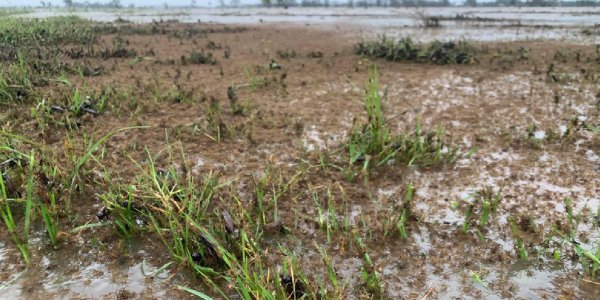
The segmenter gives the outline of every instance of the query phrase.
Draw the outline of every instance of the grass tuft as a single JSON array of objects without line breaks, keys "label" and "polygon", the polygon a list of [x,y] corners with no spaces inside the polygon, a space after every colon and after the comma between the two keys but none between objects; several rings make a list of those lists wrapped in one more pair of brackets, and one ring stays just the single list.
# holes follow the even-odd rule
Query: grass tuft
[{"label": "grass tuft", "polygon": [[452,163],[459,157],[458,148],[446,145],[445,141],[445,134],[443,129],[439,129],[433,132],[424,132],[418,124],[411,133],[392,135],[385,121],[381,97],[379,90],[379,82],[377,68],[373,65],[369,70],[369,77],[366,83],[364,104],[367,115],[367,122],[361,126],[357,127],[351,132],[347,146],[350,164],[361,163],[365,172],[374,166],[380,166],[384,164],[397,162],[409,165],[415,165],[423,167],[433,166],[442,163]]},{"label": "grass tuft", "polygon": [[476,56],[477,52],[471,44],[463,40],[457,42],[451,41],[447,42],[435,41],[428,44],[417,44],[409,37],[401,38],[397,40],[390,39],[383,35],[378,40],[370,42],[360,42],[355,45],[354,50],[355,54],[372,58],[380,58],[392,61],[403,61],[421,63],[448,64],[471,64],[477,61]]}]

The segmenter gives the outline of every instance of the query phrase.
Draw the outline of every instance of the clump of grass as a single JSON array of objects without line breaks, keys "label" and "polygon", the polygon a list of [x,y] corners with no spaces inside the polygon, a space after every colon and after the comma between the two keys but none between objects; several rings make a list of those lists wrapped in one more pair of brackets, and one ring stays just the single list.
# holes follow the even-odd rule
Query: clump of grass
[{"label": "clump of grass", "polygon": [[279,58],[284,59],[296,58],[297,54],[294,50],[284,49],[286,50],[277,50],[276,54],[277,54]]},{"label": "clump of grass", "polygon": [[283,274],[278,278],[284,294],[279,292],[279,287],[277,288],[278,292],[278,298],[295,299],[300,299],[309,298],[312,296],[308,290],[307,280],[306,276],[302,273],[296,257],[286,249],[280,246],[280,252],[288,257],[283,261]]},{"label": "clump of grass", "polygon": [[215,43],[214,41],[210,41],[206,44],[205,48],[210,50],[214,50],[221,49],[224,47],[219,43]]},{"label": "clump of grass", "polygon": [[383,292],[383,287],[380,274],[376,271],[373,263],[370,256],[367,251],[366,245],[360,236],[356,235],[355,238],[355,243],[358,251],[361,257],[363,265],[360,270],[361,277],[365,283],[366,289],[375,296],[381,296]]},{"label": "clump of grass", "polygon": [[[30,156],[20,154],[20,156],[30,158],[26,161],[22,163],[20,159],[12,166],[6,166],[0,173],[0,214],[10,234],[24,261],[28,264],[30,260],[29,245],[29,237],[31,224],[33,216],[34,196],[34,177],[33,172],[35,160],[33,150]],[[16,209],[22,207],[23,211],[23,220],[22,227],[19,228],[15,214]],[[25,195],[21,195],[17,190],[21,184],[16,181],[22,180],[22,177],[26,177],[25,190]],[[18,151],[9,147],[3,147],[3,150],[8,150],[18,154]],[[28,173],[24,168],[29,164]]]},{"label": "clump of grass", "polygon": [[118,43],[116,43],[111,50],[111,48],[109,48],[101,49],[97,55],[101,58],[105,60],[112,58],[133,58],[137,56],[137,52],[134,50],[125,48],[122,44]]},{"label": "clump of grass", "polygon": [[[572,74],[559,67],[558,67],[553,63],[551,63],[548,67],[546,74],[547,81],[551,83],[561,84],[565,84],[570,82],[574,82],[578,81],[577,76],[576,74]],[[556,98],[555,101],[556,103]]]},{"label": "clump of grass", "polygon": [[487,287],[487,283],[481,278],[480,274],[474,271],[471,271],[471,278],[475,283],[479,284],[484,287]]},{"label": "clump of grass", "polygon": [[215,273],[209,268],[205,268],[193,263],[201,260],[213,260],[217,264],[221,259],[223,253],[219,252],[219,246],[208,226],[202,225],[216,187],[216,178],[210,174],[206,176],[201,184],[197,185],[193,178],[187,174],[182,178],[175,169],[161,170],[157,169],[153,158],[148,153],[148,164],[146,168],[136,163],[141,172],[136,178],[136,184],[116,187],[101,196],[112,217],[116,229],[119,234],[126,237],[140,231],[143,227],[148,226],[156,232],[174,258],[178,262],[189,262],[193,268],[205,275]]},{"label": "clump of grass", "polygon": [[248,84],[250,87],[252,91],[256,91],[259,88],[266,86],[268,82],[264,77],[259,79],[258,75],[262,73],[262,69],[258,67],[256,68],[253,74],[248,68],[244,67],[244,76],[248,82]]},{"label": "clump of grass", "polygon": [[239,103],[237,93],[237,87],[234,85],[228,87],[227,91],[227,95],[230,103],[230,107],[232,112],[234,116],[241,116],[245,115],[248,111],[248,107],[247,103],[241,104]]},{"label": "clump of grass", "polygon": [[[3,18],[0,22],[0,47],[3,51],[2,55],[14,60],[18,58],[18,51],[25,51],[24,54],[29,57],[30,52],[44,57],[51,54],[53,48],[59,45],[69,44],[88,45],[96,41],[96,36],[92,28],[91,22],[74,16],[69,17],[53,17],[41,19],[31,18],[24,19],[18,18]],[[44,54],[36,53],[40,50],[46,50]]]},{"label": "clump of grass", "polygon": [[350,163],[354,163],[366,155],[376,155],[383,152],[386,145],[389,144],[391,139],[389,130],[385,123],[380,95],[379,94],[379,86],[378,75],[376,67],[369,68],[369,77],[366,83],[364,104],[367,114],[368,122],[363,126],[361,130],[353,133],[350,137],[349,147],[350,157]]},{"label": "clump of grass", "polygon": [[406,187],[404,201],[401,207],[401,214],[396,226],[400,235],[402,239],[407,240],[408,236],[406,226],[406,224],[410,216],[410,207],[414,198],[415,191],[415,187],[412,183],[408,183]]},{"label": "clump of grass", "polygon": [[69,70],[69,66],[61,61],[62,55],[65,51],[63,46],[69,44],[76,44],[85,47],[90,46],[96,42],[96,36],[92,29],[91,22],[75,17],[55,17],[43,19],[21,19],[8,17],[0,20],[0,63],[2,67],[0,71],[0,104],[6,104],[16,100],[22,102],[31,98],[35,87],[47,85],[52,77]]},{"label": "clump of grass", "polygon": [[321,229],[323,229],[326,233],[327,242],[331,242],[331,238],[334,231],[335,231],[341,228],[335,208],[335,204],[334,199],[330,185],[326,190],[326,203],[319,195],[318,191],[315,189],[311,191],[311,193],[317,212],[316,220],[315,221],[317,226]]},{"label": "clump of grass", "polygon": [[[266,229],[267,211],[273,209],[273,220],[278,221],[276,201],[288,188],[292,181],[283,181],[268,170],[258,180],[256,188],[262,196],[262,204],[252,211],[246,209],[235,195],[222,193],[231,182],[219,182],[219,178],[211,172],[198,181],[190,172],[187,166],[183,170],[173,167],[161,169],[155,165],[155,157],[149,154],[144,164],[135,163],[140,171],[133,184],[119,184],[109,193],[101,196],[110,210],[111,220],[119,234],[123,236],[121,227],[116,222],[130,226],[127,237],[140,232],[147,232],[154,235],[162,241],[174,261],[190,269],[201,278],[211,288],[223,298],[228,298],[235,292],[243,299],[292,299],[311,298],[312,292],[308,280],[301,270],[294,254],[280,245],[279,251],[285,257],[279,267],[267,267],[262,257],[265,253],[258,248],[260,239]],[[224,196],[230,197],[231,203],[236,209],[231,208],[232,215],[215,209],[217,200]],[[207,297],[208,293],[180,287],[184,290],[200,297]],[[216,217],[226,220],[223,227],[216,223]],[[172,153],[167,149],[170,158]]]},{"label": "clump of grass", "polygon": [[568,228],[568,234],[567,232],[570,241],[573,241],[575,238],[576,229],[578,224],[578,219],[575,215],[573,209],[573,204],[572,199],[567,197],[564,201],[565,210],[567,214]]},{"label": "clump of grass", "polygon": [[57,224],[53,217],[51,212],[44,203],[40,203],[39,207],[44,223],[46,227],[46,230],[53,246],[56,246],[58,242],[58,229]]},{"label": "clump of grass", "polygon": [[29,255],[28,240],[20,236],[18,229],[17,224],[13,215],[13,210],[10,202],[15,200],[8,197],[4,180],[0,175],[0,200],[2,200],[2,206],[0,206],[0,214],[16,246],[19,250],[25,262],[29,264]]},{"label": "clump of grass", "polygon": [[94,153],[100,149],[102,145],[108,141],[112,136],[121,132],[134,129],[142,129],[148,127],[140,126],[136,126],[132,127],[129,127],[117,129],[110,132],[106,134],[101,137],[96,141],[91,137],[84,141],[84,145],[87,147],[84,153],[80,155],[74,155],[71,157],[72,161],[72,169],[69,176],[69,186],[72,191],[77,188],[82,189],[82,177],[87,174],[85,167],[88,162],[94,157]]},{"label": "clump of grass", "polygon": [[[333,264],[332,259],[327,253],[326,249],[318,247],[315,241],[315,245],[318,249],[321,255],[324,264],[327,270],[328,278],[331,284],[333,289],[333,293],[336,295],[341,296],[343,292],[343,285],[337,275],[335,268]],[[320,295],[326,298],[327,292],[326,288],[322,284],[320,287]]]},{"label": "clump of grass", "polygon": [[33,87],[31,79],[32,75],[30,70],[27,66],[24,56],[19,53],[17,62],[3,66],[2,70],[0,70],[0,103],[7,103],[13,101],[17,101],[22,102],[31,94]]},{"label": "clump of grass", "polygon": [[591,250],[585,249],[579,245],[573,244],[576,253],[580,260],[581,265],[582,265],[585,272],[589,276],[593,279],[597,279],[600,274],[600,238],[598,240],[595,253]]},{"label": "clump of grass", "polygon": [[593,57],[593,61],[599,64],[600,64],[600,45],[596,45],[595,54],[594,59]]},{"label": "clump of grass", "polygon": [[508,216],[508,220],[511,232],[513,236],[517,243],[516,248],[518,254],[520,259],[525,260],[529,259],[528,258],[528,254],[523,241],[522,234],[520,231],[518,226],[515,220],[512,216]]},{"label": "clump of grass", "polygon": [[445,162],[454,162],[458,156],[458,148],[446,146],[444,132],[441,128],[434,132],[423,132],[420,125],[416,126],[413,132],[394,136],[390,132],[383,115],[382,99],[380,95],[377,68],[373,66],[369,70],[369,77],[366,83],[366,93],[364,101],[367,118],[367,123],[353,130],[350,135],[347,147],[350,158],[350,164],[361,162],[365,171],[375,165],[379,166],[386,163],[399,162],[409,165],[430,166]]},{"label": "clump of grass", "polygon": [[[43,132],[48,128],[52,126],[59,127],[69,126],[69,121],[73,118],[78,118],[86,114],[95,116],[104,111],[107,106],[109,99],[117,95],[116,91],[112,88],[108,88],[96,91],[84,87],[80,88],[73,85],[67,81],[64,82],[68,87],[57,100],[57,97],[51,101],[49,98],[44,97],[40,99],[36,105],[31,107],[30,112],[31,118],[35,120],[38,128]],[[116,105],[121,103],[115,101]]]},{"label": "clump of grass", "polygon": [[501,49],[497,50],[493,57],[491,58],[490,62],[495,63],[499,65],[505,69],[511,68],[517,62],[521,61],[525,61],[529,59],[529,55],[531,50],[528,48],[520,47],[516,49]]},{"label": "clump of grass", "polygon": [[[485,186],[481,191],[476,192],[473,196],[473,202],[468,204],[465,213],[465,220],[462,227],[463,232],[467,232],[471,227],[475,227],[478,233],[481,233],[489,223],[492,214],[496,212],[501,201],[501,189],[494,191],[492,187]],[[476,219],[477,215],[479,217],[478,224]]]},{"label": "clump of grass", "polygon": [[195,98],[194,91],[186,89],[178,84],[166,90],[165,92],[161,93],[158,91],[159,94],[156,96],[156,100],[165,101],[173,103],[193,103]]},{"label": "clump of grass", "polygon": [[205,119],[207,124],[206,129],[205,135],[206,135],[213,140],[219,144],[225,135],[229,133],[227,126],[223,120],[222,115],[222,110],[221,106],[219,102],[215,97],[211,97],[205,107]]},{"label": "clump of grass", "polygon": [[360,42],[355,45],[354,50],[355,54],[373,58],[380,58],[392,61],[404,61],[422,63],[449,64],[470,64],[476,62],[476,51],[474,47],[466,41],[462,40],[457,42],[451,41],[447,42],[435,41],[428,44],[417,44],[409,37],[402,38],[396,41],[388,38],[384,35],[378,40],[370,42]]},{"label": "clump of grass", "polygon": [[[596,250],[588,248],[576,240],[576,236],[577,228],[582,217],[581,213],[576,215],[573,208],[572,199],[567,197],[564,201],[566,217],[567,217],[567,228],[559,229],[555,224],[552,229],[553,234],[560,237],[563,244],[566,244],[574,250],[575,255],[579,258],[579,262],[583,269],[585,274],[594,280],[597,279],[600,274],[600,238],[596,237]],[[595,214],[594,218],[598,220],[600,215],[600,209],[599,207]],[[560,260],[560,254],[556,257]],[[593,241],[590,245],[594,245]]]},{"label": "clump of grass", "polygon": [[190,53],[189,57],[182,56],[181,60],[182,64],[208,64],[213,65],[217,63],[217,61],[215,57],[214,59],[212,52],[207,52],[205,53],[203,49],[199,52],[195,50],[194,50]]},{"label": "clump of grass", "polygon": [[[556,144],[566,145],[571,142],[573,142],[580,133],[585,130],[595,133],[600,132],[600,128],[599,128],[589,123],[591,122],[581,120],[578,116],[573,116],[568,121],[563,132],[559,132],[554,128],[550,127],[540,131],[539,128],[535,123],[530,123],[525,130],[525,135],[518,136],[514,138],[514,143],[520,143],[524,141],[528,145],[537,150],[542,149],[547,145]],[[537,136],[539,132],[542,136]]]},{"label": "clump of grass", "polygon": [[308,59],[309,58],[323,58],[324,56],[323,52],[319,51],[312,51],[307,54]]},{"label": "clump of grass", "polygon": [[581,30],[581,34],[584,35],[589,36],[596,35],[600,35],[600,30],[596,29],[589,28],[585,28]]}]

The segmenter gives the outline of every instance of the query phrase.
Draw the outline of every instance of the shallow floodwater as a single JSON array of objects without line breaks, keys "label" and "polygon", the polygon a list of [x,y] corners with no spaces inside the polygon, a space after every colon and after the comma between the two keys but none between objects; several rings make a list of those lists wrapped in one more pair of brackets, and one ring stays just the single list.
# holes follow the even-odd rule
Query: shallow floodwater
[{"label": "shallow floodwater", "polygon": [[[230,9],[168,9],[108,10],[104,11],[78,10],[74,11],[58,10],[36,10],[28,16],[40,18],[59,15],[76,15],[96,21],[111,22],[119,18],[138,23],[149,23],[162,20],[174,20],[187,23],[203,22],[236,25],[279,24],[316,26],[330,29],[342,26],[353,28],[354,35],[362,33],[365,37],[384,33],[390,36],[404,36],[409,35],[418,40],[427,41],[437,39],[453,39],[462,38],[483,41],[503,41],[541,39],[557,39],[588,43],[596,42],[598,37],[581,35],[582,28],[592,28],[600,23],[600,8],[564,8],[560,7],[544,8],[475,8],[455,7],[453,8],[426,8],[414,9],[402,8],[392,9],[370,8],[333,8],[329,9],[313,8],[266,9],[252,8]],[[423,16],[440,18],[440,26],[436,28],[423,28]]]},{"label": "shallow floodwater", "polygon": [[[544,140],[550,130],[563,134],[571,117],[599,124],[595,96],[597,85],[586,82],[561,85],[563,102],[552,106],[552,85],[530,71],[490,72],[484,68],[463,69],[447,66],[436,68],[429,66],[407,71],[387,62],[381,62],[381,87],[385,92],[386,114],[392,116],[390,126],[401,131],[420,120],[426,128],[441,125],[466,148],[478,146],[476,153],[442,169],[391,168],[368,188],[356,182],[356,190],[373,188],[373,198],[358,193],[355,202],[351,199],[346,212],[352,225],[367,221],[375,227],[381,225],[379,210],[383,203],[400,200],[404,182],[412,182],[418,188],[414,212],[420,219],[412,223],[407,240],[370,241],[369,248],[391,298],[421,299],[430,288],[436,293],[432,298],[449,299],[558,298],[593,299],[598,292],[597,283],[585,282],[581,266],[570,257],[556,263],[543,254],[526,262],[515,259],[516,240],[508,233],[508,216],[535,217],[532,221],[542,235],[555,221],[565,219],[565,197],[573,198],[574,213],[588,216],[600,206],[599,148],[596,135],[582,130],[560,150],[553,144],[534,150],[528,146],[512,146],[499,141],[505,134],[513,131],[523,134],[531,121],[541,126],[533,134],[532,140]],[[192,23],[200,21],[235,25],[254,24],[301,25],[338,32],[356,39],[384,32],[390,36],[411,35],[420,40],[461,37],[480,40],[561,39],[586,43],[594,42],[594,38],[580,35],[581,27],[590,27],[600,20],[600,9],[582,9],[454,8],[449,10],[423,9],[428,16],[454,17],[458,14],[489,20],[442,21],[442,28],[422,28],[416,10],[338,9],[330,11],[311,9],[202,10],[76,11],[76,15],[108,23],[119,17],[140,23],[172,19]],[[161,265],[169,261],[168,253],[155,253],[132,241],[102,243],[73,236],[73,243],[92,252],[72,253],[66,248],[44,251],[43,232],[39,229],[29,246],[38,253],[29,269],[24,272],[19,254],[8,239],[0,243],[0,299],[43,298],[49,295],[58,298],[172,298],[171,291],[176,284],[186,285],[186,279],[174,265],[161,270]],[[292,61],[282,60],[297,85],[289,87],[290,101],[274,101],[267,92],[259,98],[275,111],[291,111],[290,115],[305,123],[293,146],[312,153],[338,146],[347,136],[355,117],[361,115],[363,91],[354,82],[362,83],[363,73],[351,78],[346,76],[359,68],[354,65],[327,65],[313,74],[295,69]],[[284,203],[292,208],[282,212],[282,217],[300,238],[279,237],[272,242],[292,245],[306,271],[321,269],[321,254],[307,241],[313,239],[330,248],[339,278],[349,286],[360,286],[361,259],[353,252],[335,243],[322,242],[323,234],[316,229],[314,220],[301,220],[292,211],[306,212],[309,217],[317,216],[313,202]],[[201,174],[219,169],[236,175],[252,169],[271,156],[275,165],[293,167],[299,163],[294,148],[282,138],[276,142],[266,140],[237,153],[233,142],[226,149],[210,142],[210,151],[195,143],[191,158],[193,174]],[[480,241],[473,235],[460,234],[459,228],[465,219],[465,207],[477,200],[474,195],[484,187],[502,190],[502,207]],[[191,109],[173,118],[173,111],[183,111],[174,105],[149,116],[153,123],[160,118],[168,119],[172,127],[195,120]],[[586,249],[596,249],[599,236],[597,224],[582,221],[576,231],[583,234],[578,242]],[[69,14],[74,12],[38,10],[30,15],[36,17]],[[129,139],[162,144],[160,139],[132,135]],[[274,122],[264,127],[283,132],[285,127]],[[263,54],[266,43],[257,43],[255,52]],[[93,221],[100,205],[88,213]],[[93,229],[84,236],[93,238],[97,232]],[[233,51],[242,52],[232,38]],[[338,46],[335,51],[345,51],[349,45]],[[251,55],[244,63],[256,63]],[[240,191],[240,198],[252,198]],[[359,57],[351,56],[345,59],[356,61]],[[215,89],[227,90],[215,83]],[[242,138],[239,147],[246,147]],[[354,294],[347,299],[359,299]]]},{"label": "shallow floodwater", "polygon": [[[133,295],[144,298],[169,298],[172,284],[180,278],[169,272],[172,268],[170,263],[163,268],[154,265],[147,259],[155,256],[138,246],[139,241],[132,240],[127,242],[126,248],[134,253],[119,253],[104,249],[94,250],[88,253],[73,253],[71,247],[63,247],[59,249],[49,249],[45,254],[41,251],[41,257],[35,256],[31,257],[33,262],[28,268],[23,270],[20,257],[13,247],[5,248],[5,244],[0,243],[0,260],[3,264],[0,270],[4,277],[0,282],[0,299],[39,299],[50,296],[54,299],[105,299],[128,298]],[[42,232],[37,232],[38,238],[30,239],[29,249],[43,249],[48,246],[41,242]],[[133,262],[131,256],[136,257]]]}]

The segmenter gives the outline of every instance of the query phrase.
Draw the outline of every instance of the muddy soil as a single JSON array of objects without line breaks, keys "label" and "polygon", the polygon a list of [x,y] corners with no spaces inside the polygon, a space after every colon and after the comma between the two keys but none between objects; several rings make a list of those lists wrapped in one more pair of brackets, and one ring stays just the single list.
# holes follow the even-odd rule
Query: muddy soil
[{"label": "muddy soil", "polygon": [[[120,237],[112,226],[99,226],[72,232],[72,228],[98,223],[97,211],[104,205],[99,195],[106,191],[102,173],[106,169],[117,182],[131,183],[150,152],[159,168],[189,169],[197,177],[213,172],[249,207],[254,202],[253,179],[269,168],[286,179],[302,173],[277,203],[279,218],[290,233],[267,233],[261,242],[265,264],[278,265],[286,254],[279,252],[279,244],[292,250],[313,286],[328,279],[318,247],[328,250],[346,299],[373,298],[360,275],[362,257],[341,229],[331,234],[317,224],[322,215],[312,195],[319,195],[325,207],[328,187],[339,216],[362,235],[376,271],[381,275],[384,299],[478,299],[485,298],[554,299],[595,299],[600,292],[600,283],[585,271],[572,247],[556,238],[549,241],[553,228],[568,228],[565,198],[572,199],[575,214],[579,214],[576,239],[582,247],[594,253],[599,245],[597,212],[600,204],[600,135],[581,124],[600,127],[598,83],[600,64],[595,61],[596,46],[543,41],[474,44],[481,51],[477,63],[459,66],[391,62],[360,57],[353,53],[353,44],[362,38],[340,28],[334,31],[300,26],[258,26],[228,27],[221,25],[165,23],[133,26],[159,29],[159,33],[127,33],[120,36],[139,58],[84,58],[93,67],[100,66],[106,71],[96,77],[68,76],[76,86],[100,91],[110,86],[116,92],[103,113],[78,118],[79,128],[71,132],[55,124],[42,131],[30,114],[32,105],[14,105],[0,113],[4,131],[16,132],[58,153],[79,148],[84,137],[100,137],[110,131],[129,126],[148,126],[115,134],[104,146],[100,163],[90,168],[83,194],[73,203],[74,207],[62,223],[59,246],[49,247],[41,222],[30,240],[32,263],[26,268],[4,227],[0,235],[0,298],[11,299],[71,298],[140,299],[190,298],[175,287],[181,285],[203,290],[207,287],[183,265],[158,269],[172,260],[164,246],[150,231],[126,240]],[[427,168],[391,163],[374,169],[368,176],[360,173],[352,180],[335,167],[318,167],[321,157],[330,157],[330,165],[348,167],[343,145],[354,125],[366,121],[363,102],[365,82],[370,64],[378,65],[385,117],[393,132],[411,131],[418,122],[427,130],[443,127],[450,142],[459,146],[463,154],[456,162]],[[475,194],[487,188],[500,193],[501,201],[486,227],[477,227],[478,215],[466,232],[462,231],[467,209],[478,202]],[[406,240],[386,230],[408,183],[414,184],[416,191]],[[184,63],[193,50],[213,53],[216,64]],[[522,260],[509,222],[514,217],[529,257]],[[229,87],[235,86],[237,99],[245,112],[235,113],[227,96]],[[210,107],[219,107],[220,139],[212,126]],[[234,199],[219,199],[213,209],[236,210]],[[100,45],[113,47],[115,34],[103,34]],[[62,87],[49,85],[44,92],[55,96]],[[160,28],[170,32],[203,32],[186,35],[160,34]],[[518,56],[520,49],[527,49],[527,57]],[[72,135],[73,145],[68,145],[67,132]],[[282,68],[269,68],[273,61]]]}]

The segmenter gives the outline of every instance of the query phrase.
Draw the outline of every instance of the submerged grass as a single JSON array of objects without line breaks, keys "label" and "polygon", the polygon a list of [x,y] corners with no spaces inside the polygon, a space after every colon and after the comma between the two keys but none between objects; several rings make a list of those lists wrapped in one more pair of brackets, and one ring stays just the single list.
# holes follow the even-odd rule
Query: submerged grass
[{"label": "submerged grass", "polygon": [[510,230],[513,236],[517,243],[516,248],[519,258],[523,260],[528,260],[529,256],[523,239],[522,234],[514,218],[515,217],[510,216],[508,217],[508,221],[510,228]]},{"label": "submerged grass", "polygon": [[[463,233],[467,233],[470,228],[474,228],[477,234],[481,234],[486,228],[489,225],[492,214],[497,212],[499,204],[501,203],[502,198],[501,196],[502,188],[498,189],[498,191],[494,191],[494,189],[488,186],[487,186],[473,194],[471,202],[466,205],[465,218],[462,228]],[[478,221],[474,218],[479,216]]]},{"label": "submerged grass", "polygon": [[380,58],[392,61],[402,61],[422,63],[447,64],[470,64],[477,61],[476,56],[477,52],[471,44],[463,40],[457,42],[451,41],[447,42],[435,41],[428,44],[420,44],[416,43],[409,37],[401,38],[397,40],[391,39],[383,35],[378,40],[370,42],[360,42],[355,45],[354,50],[355,54],[373,58]]},{"label": "submerged grass", "polygon": [[[568,251],[569,247],[574,253],[574,257],[578,258],[579,263],[583,271],[584,275],[594,280],[600,279],[600,234],[596,229],[595,240],[589,240],[589,244],[585,245],[577,240],[591,233],[584,233],[576,231],[581,221],[586,222],[588,221],[583,221],[584,217],[581,212],[576,214],[573,205],[573,200],[568,197],[563,200],[564,202],[567,225],[563,228],[559,228],[554,224],[549,239],[551,239],[555,236],[560,237],[559,241],[562,245],[566,245]],[[597,220],[600,215],[600,207],[597,210],[592,217],[592,220]],[[555,257],[560,258],[560,253],[555,249]]]}]

